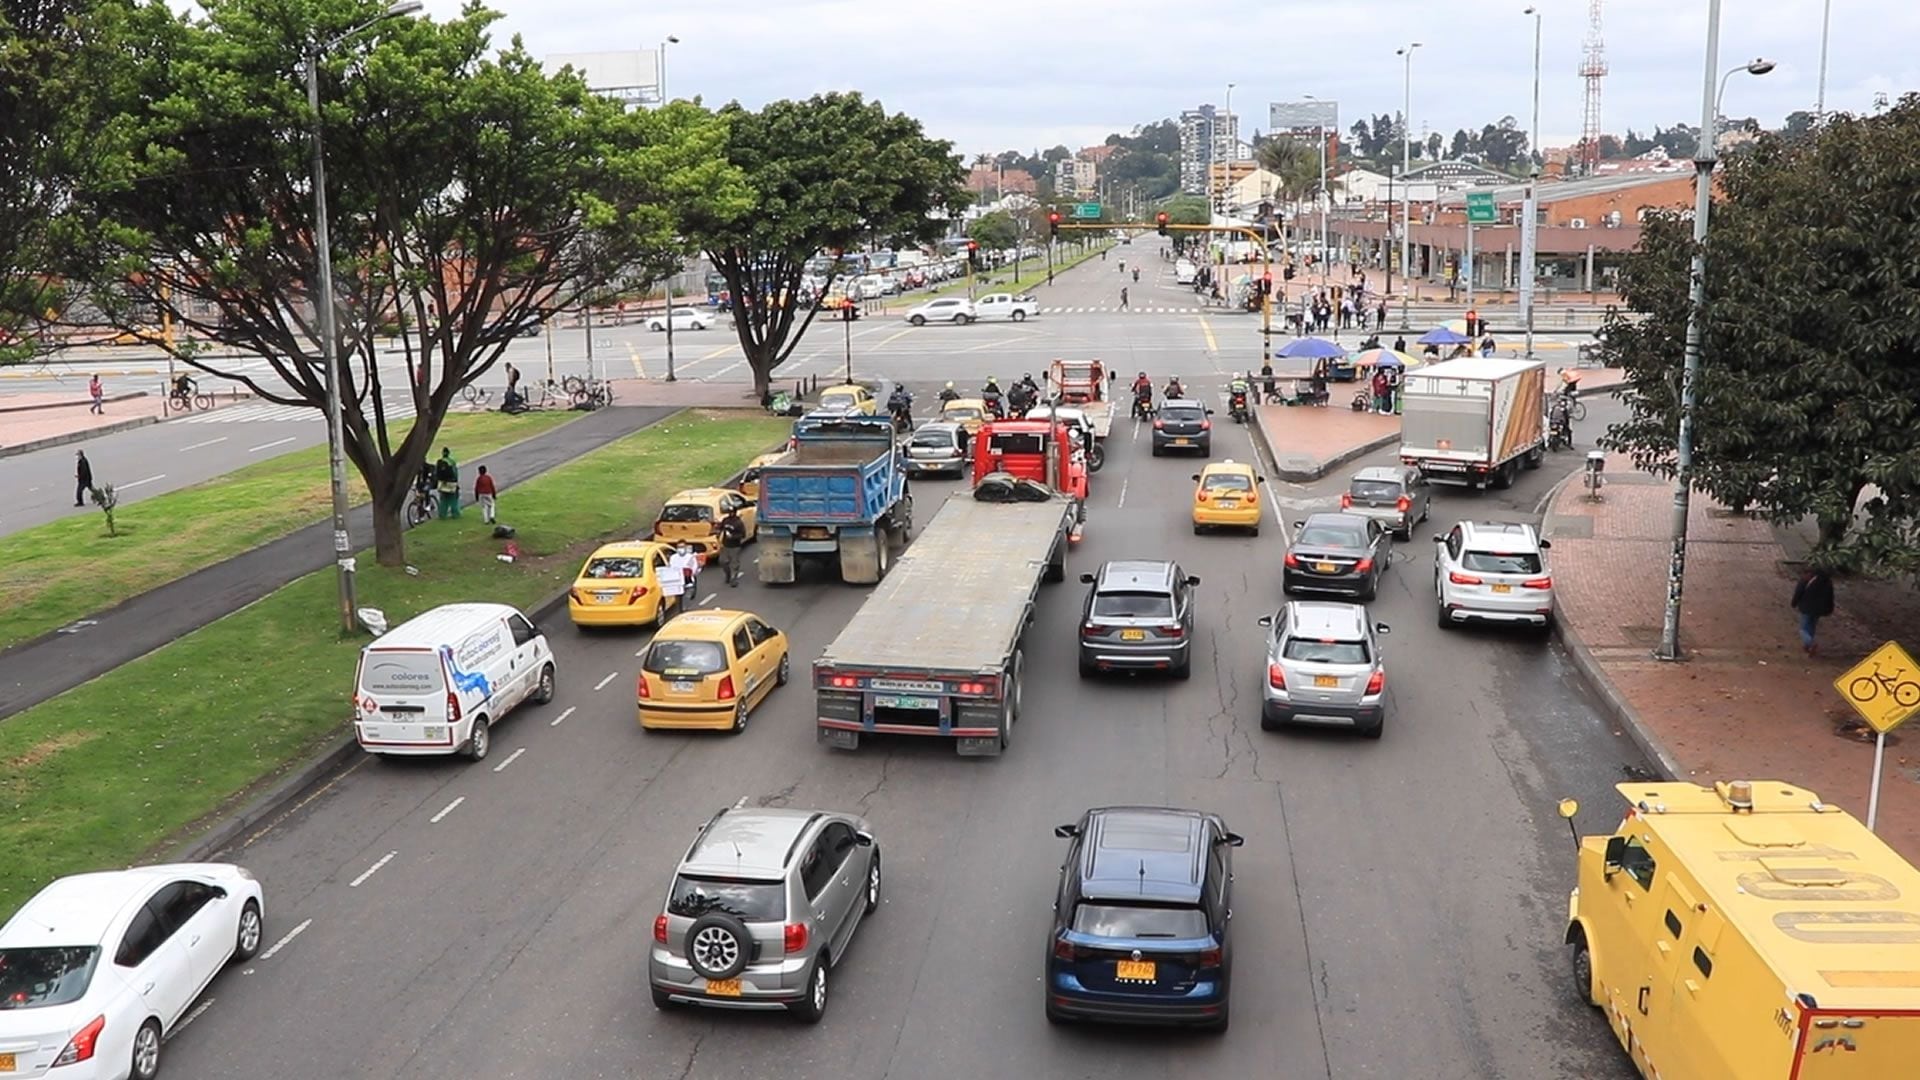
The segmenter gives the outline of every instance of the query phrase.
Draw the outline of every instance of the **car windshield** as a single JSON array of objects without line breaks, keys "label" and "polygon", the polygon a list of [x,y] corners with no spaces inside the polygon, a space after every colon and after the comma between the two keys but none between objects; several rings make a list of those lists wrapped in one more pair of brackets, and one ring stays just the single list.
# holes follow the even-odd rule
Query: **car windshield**
[{"label": "car windshield", "polygon": [[1380,500],[1389,501],[1397,499],[1402,493],[1402,485],[1395,481],[1363,479],[1354,479],[1350,486],[1350,494],[1357,500]]},{"label": "car windshield", "polygon": [[722,912],[748,922],[771,922],[784,920],[786,915],[785,886],[783,882],[705,877],[682,875],[675,880],[667,908],[671,915],[693,919],[712,912]]},{"label": "car windshield", "polygon": [[65,1005],[79,1000],[87,990],[101,950],[92,946],[8,948],[0,951],[0,1011],[29,1009]]},{"label": "car windshield", "polygon": [[659,520],[665,523],[702,523],[712,521],[712,509],[705,505],[686,503],[677,503],[664,506]]},{"label": "car windshield", "polygon": [[726,669],[725,651],[719,642],[708,641],[654,641],[643,663],[643,670],[657,674],[676,675],[709,675]]},{"label": "car windshield", "polygon": [[1541,563],[1538,554],[1529,552],[1513,553],[1481,552],[1468,550],[1463,555],[1463,566],[1470,570],[1489,573],[1524,574],[1540,573]]},{"label": "car windshield", "polygon": [[1244,474],[1232,473],[1207,474],[1203,479],[1203,486],[1210,490],[1221,491],[1251,491],[1254,485],[1252,479]]},{"label": "car windshield", "polygon": [[959,406],[957,407],[949,407],[943,410],[943,415],[960,420],[981,418],[983,414],[979,408],[972,406]]},{"label": "car windshield", "polygon": [[1296,542],[1301,546],[1347,549],[1365,548],[1365,538],[1358,529],[1341,525],[1319,524],[1307,524],[1299,534]]},{"label": "car windshield", "polygon": [[582,572],[581,577],[589,579],[632,579],[642,577],[644,573],[644,563],[642,558],[637,556],[612,556],[592,558]]},{"label": "car windshield", "polygon": [[1290,638],[1283,644],[1282,657],[1290,660],[1342,664],[1364,664],[1370,662],[1369,651],[1364,641],[1344,641],[1304,638]]},{"label": "car windshield", "polygon": [[1183,907],[1117,905],[1082,903],[1075,909],[1072,931],[1105,938],[1136,938],[1197,939],[1210,935],[1205,913],[1197,908]]},{"label": "car windshield", "polygon": [[1164,594],[1140,592],[1103,592],[1095,595],[1092,614],[1097,617],[1142,618],[1171,619],[1173,611],[1171,598]]},{"label": "car windshield", "polygon": [[936,430],[921,430],[912,437],[911,444],[916,447],[950,449],[955,447],[954,435],[950,431]]}]

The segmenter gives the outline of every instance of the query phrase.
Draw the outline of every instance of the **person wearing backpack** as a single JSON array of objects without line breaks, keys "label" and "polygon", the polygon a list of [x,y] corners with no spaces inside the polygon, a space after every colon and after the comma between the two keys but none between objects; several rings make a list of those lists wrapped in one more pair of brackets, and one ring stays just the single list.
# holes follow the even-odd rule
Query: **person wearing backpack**
[{"label": "person wearing backpack", "polygon": [[434,476],[437,493],[438,516],[442,519],[459,518],[461,497],[458,465],[449,447],[443,447],[442,454],[434,466]]},{"label": "person wearing backpack", "polygon": [[719,524],[718,532],[720,541],[719,562],[726,583],[731,587],[737,587],[741,576],[741,562],[742,550],[746,542],[746,529],[737,509],[729,509]]}]

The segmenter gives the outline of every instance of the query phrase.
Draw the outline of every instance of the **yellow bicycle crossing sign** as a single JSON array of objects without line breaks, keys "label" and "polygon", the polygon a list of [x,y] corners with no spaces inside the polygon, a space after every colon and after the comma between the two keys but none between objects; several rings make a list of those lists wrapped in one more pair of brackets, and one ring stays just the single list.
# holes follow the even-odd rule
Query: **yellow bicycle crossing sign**
[{"label": "yellow bicycle crossing sign", "polygon": [[1920,712],[1920,666],[1897,642],[1889,641],[1836,679],[1833,684],[1841,695],[1871,727],[1881,734],[1889,732]]}]

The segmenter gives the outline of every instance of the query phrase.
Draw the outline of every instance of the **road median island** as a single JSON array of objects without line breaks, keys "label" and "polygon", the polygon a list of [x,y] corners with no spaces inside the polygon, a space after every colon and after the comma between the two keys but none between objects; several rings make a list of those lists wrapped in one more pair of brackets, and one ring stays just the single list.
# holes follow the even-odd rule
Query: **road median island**
[{"label": "road median island", "polygon": [[[102,512],[91,506],[62,519],[19,531],[4,538],[8,557],[0,563],[0,598],[11,616],[0,629],[0,649],[10,648],[289,534],[329,516],[330,500],[325,447],[321,445],[253,464],[193,486],[119,507],[115,512],[116,535],[110,535]],[[435,441],[454,447],[462,462],[477,462],[507,447],[553,430],[584,413],[554,412],[511,416],[500,413],[453,414],[446,418]],[[364,485],[350,472],[349,485],[356,507],[368,501]],[[392,434],[397,443],[411,427],[397,427]],[[96,483],[111,483],[117,478],[99,473]]]},{"label": "road median island", "polygon": [[[975,293],[1001,292],[1024,293],[1047,283],[1048,277],[1046,257],[1044,253],[1021,260],[1021,268],[1036,267],[1035,271],[1010,282],[996,276],[1009,267],[1003,267],[974,277]],[[935,298],[966,293],[969,281],[963,276],[924,293],[895,295],[888,300],[889,313],[897,305],[913,306]],[[1055,277],[1067,270],[1097,258],[1103,250],[1119,250],[1119,245],[1114,240],[1089,246],[1083,253],[1052,263],[1052,272]]]},{"label": "road median island", "polygon": [[[53,877],[134,861],[243,800],[342,735],[354,667],[365,636],[343,637],[337,629],[332,568],[300,578],[253,604],[92,681],[9,718],[0,728],[0,850],[0,913],[7,913]],[[418,575],[374,564],[369,550],[359,560],[359,603],[382,610],[392,625],[439,603],[485,599],[531,609],[569,581],[587,551],[604,539],[645,530],[661,500],[680,489],[721,481],[787,434],[788,422],[755,414],[689,411],[604,446],[502,493],[499,517],[517,530],[518,560],[508,564],[495,558],[505,548],[475,512],[418,527],[408,535],[408,560]]]}]

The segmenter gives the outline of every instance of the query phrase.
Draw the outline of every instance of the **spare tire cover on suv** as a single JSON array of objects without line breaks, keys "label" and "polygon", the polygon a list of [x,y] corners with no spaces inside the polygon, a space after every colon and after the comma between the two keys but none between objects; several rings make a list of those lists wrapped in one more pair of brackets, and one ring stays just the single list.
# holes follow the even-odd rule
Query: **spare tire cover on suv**
[{"label": "spare tire cover on suv", "polygon": [[728,979],[739,975],[750,962],[753,940],[745,924],[734,916],[719,912],[712,912],[698,918],[687,931],[686,954],[690,965],[696,973],[709,980]]}]

